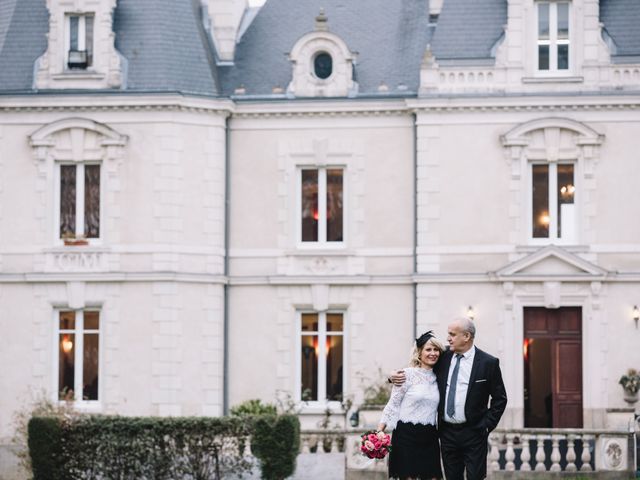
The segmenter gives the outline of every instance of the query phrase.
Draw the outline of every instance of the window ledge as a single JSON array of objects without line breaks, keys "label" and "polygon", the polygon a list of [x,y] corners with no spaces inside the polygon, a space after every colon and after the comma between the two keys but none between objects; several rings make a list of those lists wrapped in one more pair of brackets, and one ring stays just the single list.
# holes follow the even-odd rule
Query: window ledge
[{"label": "window ledge", "polygon": [[59,405],[67,405],[71,404],[71,406],[75,411],[85,413],[102,413],[102,405],[100,401],[74,401],[70,402],[64,401],[58,401]]},{"label": "window ledge", "polygon": [[66,70],[61,73],[52,75],[51,78],[55,80],[80,79],[84,79],[101,80],[105,78],[105,75],[94,71],[74,71]]},{"label": "window ledge", "polygon": [[80,252],[103,253],[110,253],[110,248],[99,245],[94,245],[90,244],[86,245],[64,245],[60,244],[52,247],[44,248],[42,253],[57,253]]},{"label": "window ledge", "polygon": [[328,411],[332,414],[342,415],[346,413],[346,411],[339,402],[333,402],[326,402],[328,403],[320,402],[299,402],[299,415],[324,415]]},{"label": "window ledge", "polygon": [[514,248],[517,253],[532,253],[537,251],[547,246],[552,245],[556,246],[565,250],[572,253],[589,253],[591,248],[587,245],[570,244],[566,244],[550,242],[535,244],[525,245],[519,245]]},{"label": "window ledge", "polygon": [[584,83],[584,77],[580,76],[536,76],[534,77],[522,77],[522,83],[529,84],[537,84],[560,83]]},{"label": "window ledge", "polygon": [[285,256],[316,256],[320,255],[333,256],[348,256],[355,255],[354,251],[345,249],[345,246],[328,247],[324,245],[313,246],[309,245],[310,246],[304,245],[295,250],[289,250],[285,252]]}]

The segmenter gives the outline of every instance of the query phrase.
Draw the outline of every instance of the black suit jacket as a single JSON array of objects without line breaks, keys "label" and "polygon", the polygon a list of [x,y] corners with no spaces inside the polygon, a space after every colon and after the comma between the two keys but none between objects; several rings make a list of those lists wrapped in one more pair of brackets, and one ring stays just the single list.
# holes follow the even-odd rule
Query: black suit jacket
[{"label": "black suit jacket", "polygon": [[[476,347],[465,404],[465,416],[468,424],[473,428],[487,429],[489,432],[495,429],[507,405],[507,396],[501,373],[498,359]],[[444,411],[446,403],[446,388],[449,369],[451,365],[453,354],[450,350],[446,350],[442,355],[435,369],[440,393],[439,414],[439,421],[444,422]]]}]

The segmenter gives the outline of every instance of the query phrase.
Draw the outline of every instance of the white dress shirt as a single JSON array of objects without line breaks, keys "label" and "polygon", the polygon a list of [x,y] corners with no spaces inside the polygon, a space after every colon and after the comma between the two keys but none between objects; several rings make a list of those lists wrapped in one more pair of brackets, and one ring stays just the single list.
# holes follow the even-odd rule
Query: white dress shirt
[{"label": "white dress shirt", "polygon": [[447,380],[446,394],[444,399],[445,405],[445,413],[444,420],[449,423],[462,423],[466,422],[465,412],[464,411],[467,393],[469,386],[471,372],[476,350],[476,346],[472,346],[460,359],[460,363],[457,380],[455,396],[455,415],[451,417],[447,414],[446,405],[449,393],[452,374],[457,360],[455,352],[452,358],[448,373]]}]

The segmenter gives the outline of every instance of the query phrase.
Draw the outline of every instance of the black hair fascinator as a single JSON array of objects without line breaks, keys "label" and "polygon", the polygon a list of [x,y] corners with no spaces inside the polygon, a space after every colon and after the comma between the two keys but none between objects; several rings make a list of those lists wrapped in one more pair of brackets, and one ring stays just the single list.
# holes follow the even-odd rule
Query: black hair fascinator
[{"label": "black hair fascinator", "polygon": [[425,344],[432,338],[435,337],[435,336],[431,330],[427,332],[426,332],[416,339],[416,348],[420,348]]}]

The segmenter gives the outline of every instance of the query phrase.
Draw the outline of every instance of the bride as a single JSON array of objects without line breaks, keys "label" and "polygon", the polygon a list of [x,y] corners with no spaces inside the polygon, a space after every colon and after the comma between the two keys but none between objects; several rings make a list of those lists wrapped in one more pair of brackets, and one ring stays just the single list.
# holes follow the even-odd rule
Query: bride
[{"label": "bride", "polygon": [[392,448],[389,459],[389,477],[404,480],[418,479],[423,480],[441,479],[440,449],[436,427],[439,401],[439,392],[435,374],[433,369],[444,349],[430,330],[418,338],[412,351],[410,366],[404,370],[407,381],[400,386],[393,386],[389,401],[384,409],[378,428],[379,432],[388,428],[393,431],[392,438]]}]

